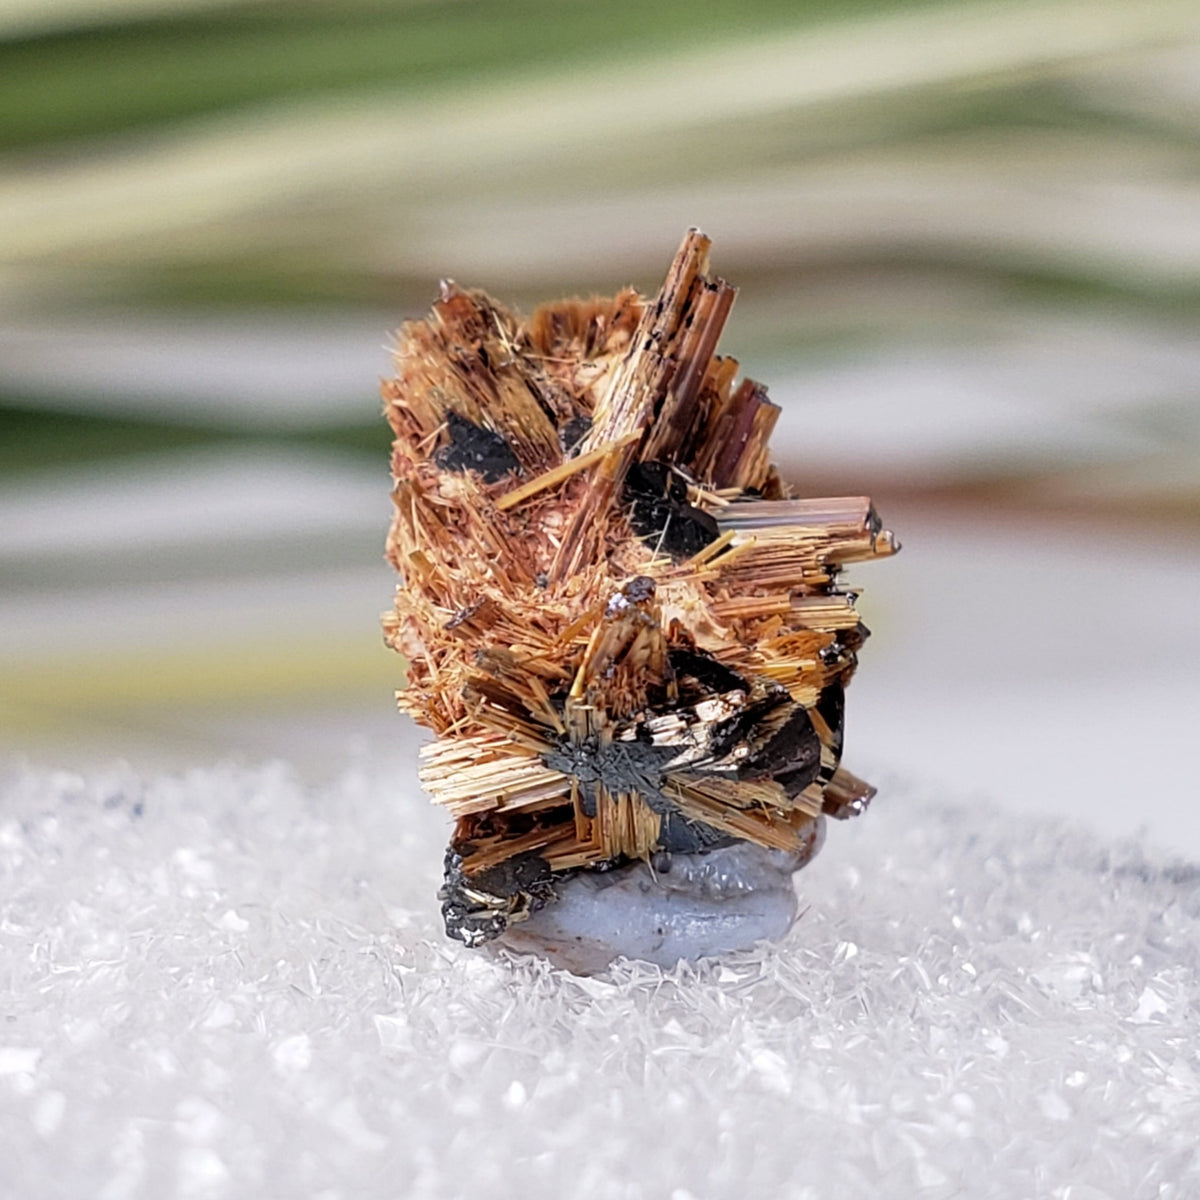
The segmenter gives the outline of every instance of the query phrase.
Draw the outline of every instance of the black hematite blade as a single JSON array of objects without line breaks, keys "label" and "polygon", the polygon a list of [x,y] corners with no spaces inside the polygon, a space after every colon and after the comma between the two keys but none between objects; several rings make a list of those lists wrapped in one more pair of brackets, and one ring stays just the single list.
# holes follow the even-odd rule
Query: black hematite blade
[{"label": "black hematite blade", "polygon": [[433,459],[441,469],[454,471],[472,469],[479,471],[486,482],[496,482],[507,474],[519,472],[519,463],[507,442],[497,434],[473,423],[451,410],[446,416],[450,441],[436,452]]},{"label": "black hematite blade", "polygon": [[624,498],[629,507],[629,520],[638,536],[650,546],[668,554],[676,561],[690,558],[719,536],[718,524],[711,515],[687,503],[687,485],[684,477],[665,463],[647,462],[632,465],[625,478]]}]

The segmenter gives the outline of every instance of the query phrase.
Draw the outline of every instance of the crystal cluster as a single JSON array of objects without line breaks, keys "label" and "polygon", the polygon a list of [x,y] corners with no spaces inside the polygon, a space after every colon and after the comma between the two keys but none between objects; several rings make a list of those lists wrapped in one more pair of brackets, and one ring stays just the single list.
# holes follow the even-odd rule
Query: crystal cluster
[{"label": "crystal cluster", "polygon": [[[693,229],[685,237],[659,294],[650,301],[629,289],[612,298],[551,303],[524,320],[481,293],[444,282],[430,318],[404,326],[383,399],[392,430],[395,513],[387,553],[403,580],[384,623],[386,639],[409,663],[399,706],[437,735],[423,752],[423,785],[455,818],[442,895],[446,932],[470,946],[487,942],[558,900],[572,879],[645,864],[655,878],[677,860],[745,843],[796,867],[816,851],[825,816],[848,817],[864,809],[873,789],[841,766],[844,692],[866,633],[839,573],[843,565],[891,555],[897,547],[866,498],[794,499],[769,460],[768,440],[779,411],[758,382],[737,379],[738,362],[715,353],[736,289],[708,273],[708,239]],[[679,862],[684,878],[705,871]]]}]

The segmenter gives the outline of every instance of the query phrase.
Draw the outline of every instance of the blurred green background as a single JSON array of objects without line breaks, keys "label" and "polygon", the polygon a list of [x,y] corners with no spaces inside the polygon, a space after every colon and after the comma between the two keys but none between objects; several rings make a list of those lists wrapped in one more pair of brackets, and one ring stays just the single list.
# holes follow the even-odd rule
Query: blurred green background
[{"label": "blurred green background", "polygon": [[388,516],[387,441],[376,394],[394,328],[424,309],[443,275],[525,308],[562,294],[656,287],[684,228],[697,224],[714,238],[714,268],[742,288],[723,346],[784,405],[775,457],[806,494],[871,491],[907,546],[901,558],[863,574],[865,614],[879,635],[864,654],[858,763],[1053,805],[1068,791],[1118,825],[1137,815],[1130,796],[1176,791],[1197,693],[1200,470],[1200,14],[1195,0],[961,0],[953,5],[894,0],[441,1],[0,0],[0,748],[64,763],[117,754],[152,763],[282,754],[312,773],[408,750],[411,736],[390,710],[399,667],[381,649],[376,624],[393,586],[380,554]]}]

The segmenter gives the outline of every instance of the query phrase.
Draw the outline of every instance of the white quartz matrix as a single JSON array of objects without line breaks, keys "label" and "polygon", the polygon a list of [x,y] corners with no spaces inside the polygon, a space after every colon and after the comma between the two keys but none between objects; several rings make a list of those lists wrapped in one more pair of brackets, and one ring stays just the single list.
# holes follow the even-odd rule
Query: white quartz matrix
[{"label": "white quartz matrix", "polygon": [[0,784],[0,1196],[19,1198],[308,1197],[330,1200],[521,1197],[704,1200],[711,1197],[1179,1200],[1200,1195],[1200,868],[981,806],[949,804],[887,787],[867,819],[836,830],[820,856],[797,877],[803,917],[781,943],[670,970],[626,961],[593,978],[578,978],[532,958],[468,950],[443,938],[436,903],[445,831],[411,781],[358,774],[320,792],[302,788],[285,768],[224,768],[150,779],[116,771],[91,778],[10,768]]}]

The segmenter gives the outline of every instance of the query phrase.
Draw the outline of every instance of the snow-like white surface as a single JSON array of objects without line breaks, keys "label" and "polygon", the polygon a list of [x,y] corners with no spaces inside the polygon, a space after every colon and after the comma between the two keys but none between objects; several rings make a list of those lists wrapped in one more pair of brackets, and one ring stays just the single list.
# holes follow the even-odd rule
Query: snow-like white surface
[{"label": "snow-like white surface", "polygon": [[1055,1197],[1061,1200],[1173,1200],[1200,1192],[1200,867],[995,809],[885,792],[866,819],[833,829],[824,853],[798,878],[806,914],[782,944],[672,971],[631,964],[582,980],[532,960],[470,952],[441,939],[435,900],[444,830],[406,772],[395,778],[355,774],[324,790],[305,790],[286,769],[213,767],[178,776],[7,772],[0,797],[0,1195],[48,1197],[560,1197]]}]

